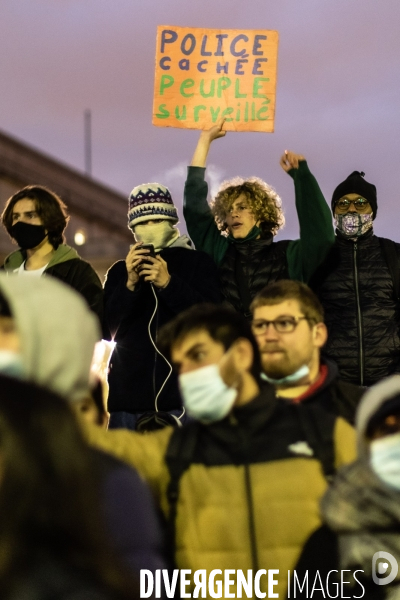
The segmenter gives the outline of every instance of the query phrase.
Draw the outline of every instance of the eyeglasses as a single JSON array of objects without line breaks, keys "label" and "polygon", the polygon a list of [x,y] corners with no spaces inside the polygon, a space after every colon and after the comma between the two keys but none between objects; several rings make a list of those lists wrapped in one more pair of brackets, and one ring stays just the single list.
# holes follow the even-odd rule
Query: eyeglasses
[{"label": "eyeglasses", "polygon": [[363,212],[369,208],[370,206],[369,202],[363,198],[358,198],[354,200],[350,200],[345,198],[341,198],[336,202],[335,207],[339,212],[346,212],[349,208],[352,203],[357,211],[358,212]]},{"label": "eyeglasses", "polygon": [[261,335],[267,332],[269,325],[273,325],[277,333],[289,333],[293,332],[298,325],[301,320],[313,321],[314,319],[309,318],[305,316],[301,316],[299,317],[283,317],[273,320],[265,320],[261,319],[252,321],[251,325],[252,329],[254,335]]}]

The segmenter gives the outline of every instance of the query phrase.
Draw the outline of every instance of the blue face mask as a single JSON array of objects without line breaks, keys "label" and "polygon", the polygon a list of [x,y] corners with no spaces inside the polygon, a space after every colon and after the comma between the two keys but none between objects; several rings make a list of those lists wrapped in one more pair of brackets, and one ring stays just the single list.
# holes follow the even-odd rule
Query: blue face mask
[{"label": "blue face mask", "polygon": [[383,482],[390,487],[400,491],[400,433],[397,433],[372,441],[370,445],[370,461],[372,469]]},{"label": "blue face mask", "polygon": [[0,350],[0,374],[16,378],[23,379],[24,377],[24,368],[22,358],[20,354],[9,350]]},{"label": "blue face mask", "polygon": [[277,385],[292,384],[296,383],[308,375],[309,375],[310,371],[308,365],[303,365],[295,372],[280,379],[274,379],[269,377],[264,373],[261,374],[261,378],[267,381],[273,385]]},{"label": "blue face mask", "polygon": [[179,385],[185,409],[188,415],[206,424],[221,420],[228,415],[234,403],[237,396],[237,390],[226,385],[221,376],[218,364],[214,364],[186,373],[179,375]]}]

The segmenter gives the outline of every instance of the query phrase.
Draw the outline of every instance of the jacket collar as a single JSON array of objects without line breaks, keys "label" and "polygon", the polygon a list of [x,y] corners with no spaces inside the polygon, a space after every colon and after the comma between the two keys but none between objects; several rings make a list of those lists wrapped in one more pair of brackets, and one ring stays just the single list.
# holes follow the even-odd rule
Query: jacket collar
[{"label": "jacket collar", "polygon": [[348,237],[344,235],[337,229],[335,231],[337,239],[340,243],[350,243],[348,244],[355,243],[363,243],[369,240],[374,236],[373,227],[364,234],[360,236],[355,239],[348,238]]},{"label": "jacket collar", "polygon": [[268,234],[270,235],[257,239],[247,240],[244,244],[242,239],[241,243],[231,242],[232,245],[235,249],[238,252],[242,255],[247,255],[256,253],[272,245],[273,239],[273,234]]},{"label": "jacket collar", "polygon": [[[244,246],[245,248],[251,244],[253,246],[263,246],[272,244],[274,235],[270,232],[263,232],[255,226],[251,231],[246,238],[241,239],[237,239],[231,236],[227,237],[228,242],[232,244],[239,249]],[[256,235],[252,234],[256,228],[257,230]],[[256,239],[258,234],[261,234],[258,239]]]},{"label": "jacket collar", "polygon": [[[76,258],[80,258],[77,252],[71,247],[65,244],[61,244],[55,251],[47,267],[48,268],[57,264],[71,260]],[[26,251],[20,249],[13,252],[7,256],[4,262],[4,268],[8,271],[12,271],[20,267],[23,262],[25,261],[27,256]]]},{"label": "jacket collar", "polygon": [[333,362],[327,359],[321,359],[320,364],[326,365],[328,372],[326,377],[324,381],[315,391],[301,401],[306,402],[313,399],[321,393],[322,393],[339,377],[339,373],[337,365]]},{"label": "jacket collar", "polygon": [[226,439],[230,431],[235,440],[238,426],[248,433],[253,433],[263,428],[272,417],[280,401],[276,398],[273,386],[265,384],[260,391],[259,395],[245,405],[234,407],[229,415],[221,421],[206,426],[210,433],[215,437],[222,437]]}]

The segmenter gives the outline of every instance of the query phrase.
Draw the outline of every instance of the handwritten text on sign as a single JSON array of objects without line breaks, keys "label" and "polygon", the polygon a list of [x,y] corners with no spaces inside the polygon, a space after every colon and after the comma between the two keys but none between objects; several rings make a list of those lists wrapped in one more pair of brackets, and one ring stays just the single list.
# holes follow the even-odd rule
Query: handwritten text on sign
[{"label": "handwritten text on sign", "polygon": [[221,117],[225,118],[225,129],[241,131],[256,131],[273,132],[274,126],[278,40],[278,32],[265,30],[220,30],[158,26],[157,41],[153,120],[153,125],[201,129],[209,127]]}]

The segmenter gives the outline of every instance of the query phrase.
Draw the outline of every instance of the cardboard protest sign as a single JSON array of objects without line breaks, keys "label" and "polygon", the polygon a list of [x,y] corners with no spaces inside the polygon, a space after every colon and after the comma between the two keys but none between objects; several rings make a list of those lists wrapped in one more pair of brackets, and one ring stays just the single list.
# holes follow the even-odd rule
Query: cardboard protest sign
[{"label": "cardboard protest sign", "polygon": [[225,118],[225,130],[274,132],[274,122],[277,68],[278,32],[266,30],[223,30],[158,26],[157,41],[153,117],[152,123],[157,126],[201,129],[210,127],[221,117]]}]

